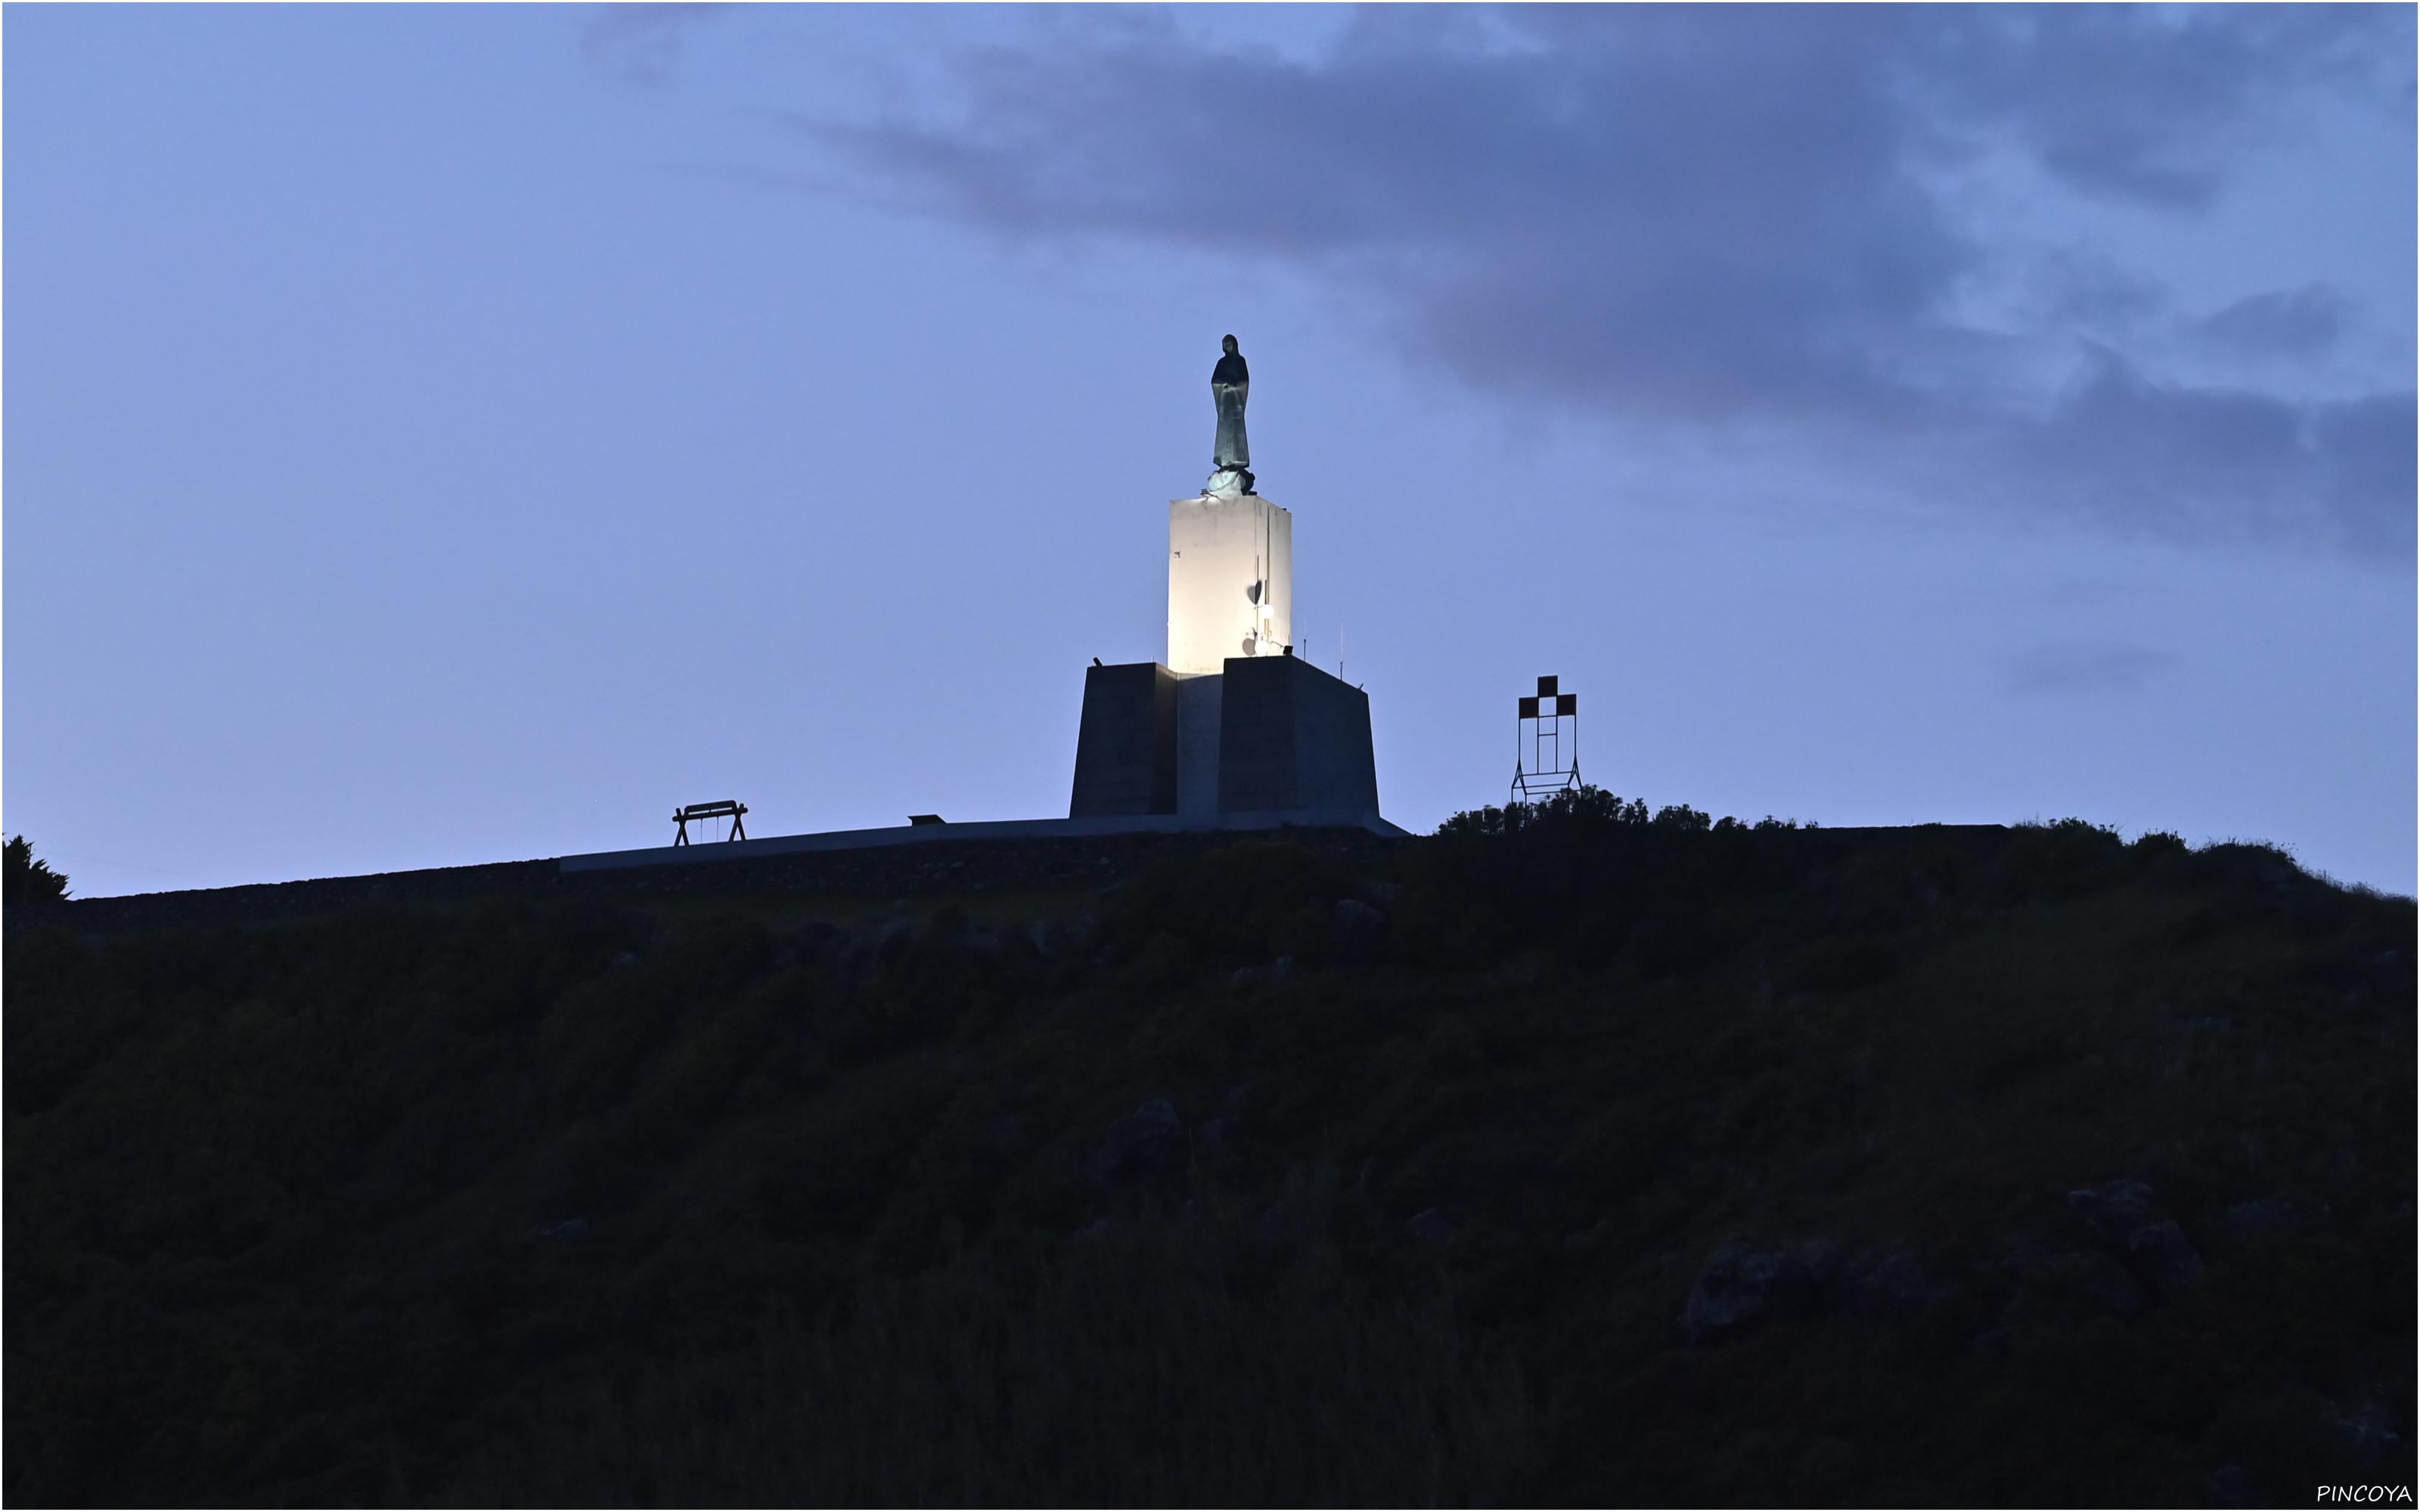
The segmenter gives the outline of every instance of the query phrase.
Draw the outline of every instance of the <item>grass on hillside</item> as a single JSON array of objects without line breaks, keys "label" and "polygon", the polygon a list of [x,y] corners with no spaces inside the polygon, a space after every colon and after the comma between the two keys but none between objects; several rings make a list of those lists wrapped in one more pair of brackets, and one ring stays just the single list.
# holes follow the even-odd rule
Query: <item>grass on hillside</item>
[{"label": "grass on hillside", "polygon": [[[2412,1475],[2412,904],[2327,886],[2265,848],[2120,841],[2086,825],[1855,836],[1726,826],[1585,799],[1545,815],[1480,813],[1408,847],[1387,876],[1352,875],[1281,840],[1184,857],[1099,898],[968,899],[909,927],[859,900],[769,899],[389,908],[256,930],[12,939],[6,1005],[8,1497],[11,1502],[991,1503],[2188,1503]],[[1711,1255],[1732,1241],[1901,1258],[1922,1286],[1894,1310],[1832,1297],[1691,1343],[1679,1323]],[[2191,1283],[2152,1285],[2085,1225],[2068,1193],[2123,1179],[2147,1183],[2206,1265]],[[1152,1099],[1171,1104],[1182,1132],[1104,1159]],[[2292,1218],[2253,1234],[2228,1210],[2263,1198]],[[1048,954],[1001,924],[1051,917]]]}]

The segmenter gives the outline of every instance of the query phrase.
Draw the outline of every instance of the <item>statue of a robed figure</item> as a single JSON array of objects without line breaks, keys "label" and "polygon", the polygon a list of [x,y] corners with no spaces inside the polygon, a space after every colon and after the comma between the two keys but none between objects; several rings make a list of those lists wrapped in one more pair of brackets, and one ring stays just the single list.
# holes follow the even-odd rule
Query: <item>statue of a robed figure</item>
[{"label": "statue of a robed figure", "polygon": [[1213,472],[1206,492],[1250,494],[1253,486],[1245,417],[1249,384],[1249,370],[1236,337],[1230,333],[1222,338],[1223,355],[1214,368],[1211,380],[1217,420],[1214,441]]}]

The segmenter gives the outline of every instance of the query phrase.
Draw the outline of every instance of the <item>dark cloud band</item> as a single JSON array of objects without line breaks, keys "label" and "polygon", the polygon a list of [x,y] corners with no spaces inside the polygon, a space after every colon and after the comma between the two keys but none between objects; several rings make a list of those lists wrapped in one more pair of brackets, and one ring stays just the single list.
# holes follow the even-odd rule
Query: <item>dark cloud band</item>
[{"label": "dark cloud band", "polygon": [[[2015,150],[2070,193],[2190,215],[2226,191],[2231,168],[2320,93],[2393,101],[2403,84],[2380,60],[2412,55],[2412,13],[2389,8],[2091,8],[1718,7],[1493,11],[1485,46],[1466,13],[1375,13],[1314,65],[1217,51],[1147,24],[1087,46],[972,51],[958,58],[945,111],[867,121],[797,122],[860,190],[899,207],[1032,237],[1112,237],[1294,262],[1379,305],[1409,355],[1512,402],[1564,405],[1619,424],[1754,425],[1870,457],[1874,486],[1914,487],[1951,475],[1978,505],[2065,508],[2188,539],[2255,532],[2403,558],[2412,551],[2413,396],[2406,390],[2327,402],[2149,375],[2142,356],[2109,349],[2127,313],[2161,304],[2164,290],[2114,268],[2018,269],[1943,185],[1987,152]],[[2203,320],[2198,339],[2238,359],[2308,356],[2338,340],[2349,308],[2326,289],[2257,296]],[[1960,313],[1960,293],[1985,274],[2064,285],[2037,330],[1988,330]],[[2044,387],[2042,351],[2065,343],[2068,377]]]}]

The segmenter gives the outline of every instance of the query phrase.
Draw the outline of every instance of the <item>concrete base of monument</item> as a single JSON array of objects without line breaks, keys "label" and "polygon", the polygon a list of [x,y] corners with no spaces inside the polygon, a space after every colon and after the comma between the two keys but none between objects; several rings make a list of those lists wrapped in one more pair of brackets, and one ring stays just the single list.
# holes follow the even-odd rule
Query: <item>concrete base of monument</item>
[{"label": "concrete base of monument", "polygon": [[1229,657],[1219,673],[1187,675],[1153,662],[1093,667],[1087,672],[1070,808],[1071,819],[1173,816],[1191,828],[1222,828],[1229,815],[1304,812],[1365,815],[1381,825],[1368,696],[1299,657]]},{"label": "concrete base of monument", "polygon": [[1207,823],[1175,814],[1142,814],[1078,818],[928,824],[668,846],[564,856],[556,863],[563,872],[747,859],[802,853],[844,851],[946,841],[1076,839],[1147,833],[1250,832],[1287,829],[1357,829],[1389,838],[1404,838],[1409,833],[1367,810],[1288,810],[1219,813]]},{"label": "concrete base of monument", "polygon": [[1155,662],[1092,667],[1087,672],[1069,818],[939,823],[562,856],[564,873],[952,841],[1076,839],[1125,835],[1270,831],[1287,828],[1362,831],[1392,839],[1408,835],[1379,814],[1368,695],[1299,658],[1282,656],[1229,658],[1220,673],[1185,675]]}]

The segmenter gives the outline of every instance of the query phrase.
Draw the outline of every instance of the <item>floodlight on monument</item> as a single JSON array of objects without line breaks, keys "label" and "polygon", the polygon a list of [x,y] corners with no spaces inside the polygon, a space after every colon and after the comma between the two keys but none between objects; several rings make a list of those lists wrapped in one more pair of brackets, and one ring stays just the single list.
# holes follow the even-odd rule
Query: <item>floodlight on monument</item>
[{"label": "floodlight on monument", "polygon": [[1515,769],[1509,804],[1539,803],[1580,785],[1576,695],[1560,691],[1558,676],[1539,676],[1536,693],[1517,700]]}]

